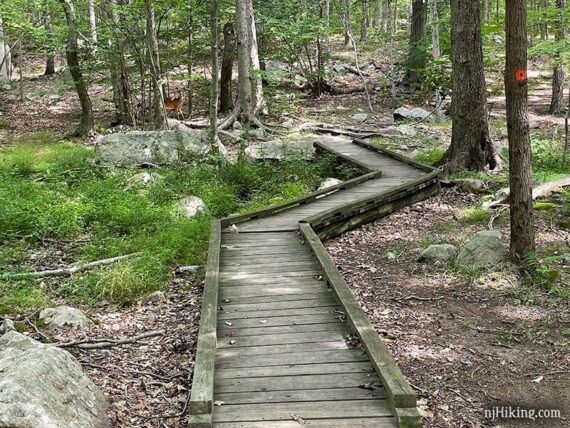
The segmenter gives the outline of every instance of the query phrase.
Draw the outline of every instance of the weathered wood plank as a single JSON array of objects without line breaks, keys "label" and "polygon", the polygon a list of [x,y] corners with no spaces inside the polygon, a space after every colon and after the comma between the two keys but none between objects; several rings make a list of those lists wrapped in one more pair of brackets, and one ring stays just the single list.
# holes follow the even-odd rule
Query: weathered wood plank
[{"label": "weathered wood plank", "polygon": [[228,298],[234,298],[238,297],[242,298],[251,297],[262,297],[276,295],[287,295],[299,293],[311,293],[324,291],[328,290],[328,285],[322,281],[318,281],[303,281],[298,283],[280,284],[266,284],[250,286],[233,287],[231,286],[221,286],[220,291],[220,296],[222,301]]},{"label": "weathered wood plank", "polygon": [[[298,354],[337,350],[349,350],[356,351],[343,340],[332,342],[324,342],[309,344],[298,344],[276,345],[256,347],[230,348],[216,350],[216,363],[221,364],[229,359],[234,358],[260,355],[287,354],[294,353]],[[367,355],[364,360],[346,360],[347,356],[343,356],[340,362],[363,361],[369,361]],[[332,361],[320,361],[320,363],[326,363]],[[365,356],[364,351],[358,355]],[[252,367],[248,365],[243,367]],[[288,362],[281,364],[289,364]],[[299,364],[303,364],[301,361]]]},{"label": "weathered wood plank", "polygon": [[220,306],[222,311],[226,313],[231,312],[240,312],[238,311],[250,312],[272,310],[318,307],[331,306],[338,306],[339,302],[334,295],[331,295],[326,298],[321,297],[317,299],[309,300],[290,300],[278,302],[279,301],[263,303],[254,303],[234,304],[236,303],[223,304]]},{"label": "weathered wood plank", "polygon": [[255,377],[278,376],[289,376],[308,375],[321,374],[352,373],[374,373],[374,369],[369,361],[364,362],[348,363],[331,363],[285,366],[257,367],[252,368],[228,369],[218,369],[216,372],[216,379],[244,378]]},{"label": "weathered wood plank", "polygon": [[285,326],[316,325],[333,322],[343,322],[343,317],[332,314],[318,314],[316,315],[311,315],[297,316],[299,315],[290,316],[274,317],[262,319],[237,319],[232,321],[232,326],[229,326],[224,323],[219,323],[217,331],[222,332],[227,329],[251,329],[276,327]]},{"label": "weathered wood plank", "polygon": [[362,388],[340,388],[338,389],[323,389],[301,390],[275,391],[252,392],[222,393],[216,395],[216,400],[223,401],[223,405],[242,404],[257,404],[272,403],[295,402],[332,401],[357,400],[384,399],[386,394],[382,389],[373,391]]},{"label": "weathered wood plank", "polygon": [[341,306],[325,306],[327,307],[304,308],[285,309],[277,310],[254,311],[250,312],[218,312],[218,319],[226,321],[226,320],[259,318],[267,318],[289,316],[296,316],[324,314],[335,314],[343,310]]},{"label": "weathered wood plank", "polygon": [[226,329],[218,329],[218,338],[236,338],[237,341],[240,337],[284,334],[311,333],[326,331],[330,331],[332,326],[344,326],[342,322],[331,318],[329,322],[322,322],[315,324],[278,326],[270,327],[263,325],[262,323],[260,327],[252,328],[236,328],[232,325]]},{"label": "weathered wood plank", "polygon": [[212,413],[214,389],[215,354],[217,343],[217,318],[219,265],[221,234],[221,225],[219,220],[212,221],[209,245],[209,251],[207,263],[200,325],[199,330],[192,390],[189,405],[189,411],[191,415],[200,415]]},{"label": "weathered wood plank", "polygon": [[330,324],[330,327],[316,334],[314,332],[285,334],[262,335],[235,337],[224,337],[218,339],[218,349],[258,346],[289,344],[307,343],[329,342],[337,340],[342,340],[345,331],[340,325]]},{"label": "weathered wood plank", "polygon": [[[231,350],[227,353],[222,352],[223,350],[218,351],[216,360],[218,368],[229,368],[252,367],[273,366],[288,365],[311,364],[346,362],[356,362],[371,361],[365,351],[358,349],[322,350],[318,352],[295,352],[275,354],[263,353],[265,347],[269,353],[270,346],[264,347],[255,347],[261,354],[251,355],[244,354],[248,351],[246,348],[240,348],[238,356],[232,355]],[[331,343],[342,344],[342,342],[329,342]],[[295,350],[295,347],[290,348]]]},{"label": "weathered wood plank", "polygon": [[392,413],[386,400],[371,400],[336,401],[322,402],[288,403],[253,404],[247,405],[226,405],[219,406],[214,414],[214,423],[225,422],[254,421],[291,420],[291,415],[298,415],[305,419],[318,418],[343,418],[376,417],[391,416]]},{"label": "weathered wood plank", "polygon": [[301,231],[325,270],[325,275],[328,281],[334,288],[347,314],[347,320],[351,328],[360,338],[370,358],[385,386],[393,407],[416,407],[416,396],[391,356],[387,348],[379,338],[377,333],[338,270],[334,262],[309,224],[301,224]]},{"label": "weathered wood plank", "polygon": [[290,390],[325,389],[326,388],[358,388],[364,385],[370,388],[382,389],[382,384],[376,373],[336,373],[332,374],[319,374],[292,376],[275,376],[243,378],[228,378],[216,379],[216,390],[217,394],[233,392],[252,392]]},{"label": "weathered wood plank", "polygon": [[[309,424],[311,428],[394,428],[399,427],[393,417],[365,418],[357,417],[359,418],[341,419],[305,419]],[[219,423],[215,426],[219,428],[301,428],[300,423],[294,420],[285,421],[239,422]]]}]

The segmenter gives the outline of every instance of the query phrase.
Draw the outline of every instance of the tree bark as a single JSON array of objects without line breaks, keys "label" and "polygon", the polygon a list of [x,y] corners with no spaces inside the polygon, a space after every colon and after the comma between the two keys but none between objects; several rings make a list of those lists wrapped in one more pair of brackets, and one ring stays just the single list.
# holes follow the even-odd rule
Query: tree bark
[{"label": "tree bark", "polygon": [[248,50],[250,62],[250,77],[252,89],[252,107],[254,116],[257,116],[265,111],[265,104],[263,96],[263,84],[260,72],[261,68],[260,65],[258,44],[256,23],[253,6],[253,0],[246,0],[246,7],[248,31]]},{"label": "tree bark", "polygon": [[96,56],[97,52],[97,45],[98,41],[97,30],[97,26],[95,10],[95,0],[89,0],[88,6],[89,12],[89,19],[91,36],[92,50],[93,55]]},{"label": "tree bark", "polygon": [[118,5],[124,5],[124,0],[111,0],[111,16],[115,26],[113,45],[115,49],[112,62],[110,66],[113,91],[113,99],[115,107],[116,124],[125,125],[133,125],[135,121],[132,113],[131,102],[131,92],[128,75],[127,65],[124,54],[125,43],[123,34],[119,27],[121,20],[121,15],[117,10]]},{"label": "tree bark", "polygon": [[344,46],[348,46],[350,39],[351,30],[350,29],[350,0],[344,0],[344,34],[345,32],[344,37],[345,37],[344,42]]},{"label": "tree bark", "polygon": [[233,110],[234,106],[232,87],[232,82],[233,66],[235,54],[235,39],[234,26],[232,22],[227,22],[224,26],[223,33],[224,31],[224,45],[222,59],[221,74],[220,97],[220,112],[224,113]]},{"label": "tree bark", "polygon": [[250,124],[254,118],[252,106],[252,86],[250,81],[251,67],[249,51],[248,34],[248,25],[246,0],[236,0],[236,24],[238,55],[238,88],[239,92],[236,109],[238,110],[237,115],[238,119],[244,123]]},{"label": "tree bark", "polygon": [[164,108],[164,95],[161,83],[161,74],[160,59],[157,35],[156,33],[155,14],[152,0],[144,0],[146,11],[146,36],[149,53],[150,69],[152,80],[153,98],[152,96],[153,124],[154,129],[163,129],[167,128],[167,120]]},{"label": "tree bark", "polygon": [[[47,54],[46,61],[46,67],[44,73],[45,76],[55,75],[55,58],[53,53],[50,48]],[[44,27],[50,41],[53,37],[53,30],[51,20],[51,14],[48,6],[46,3],[46,10],[44,16]]]},{"label": "tree bark", "polygon": [[489,134],[488,117],[486,103],[486,87],[484,71],[480,17],[480,2],[475,1],[451,0],[452,41],[453,89],[452,116],[453,120],[451,144],[446,153],[443,160],[446,170],[450,172],[457,172],[466,170],[483,171],[488,166],[492,169],[496,168],[495,151]]},{"label": "tree bark", "polygon": [[506,60],[505,79],[510,168],[509,178],[511,201],[510,208],[511,230],[511,255],[515,261],[522,262],[525,256],[534,251],[535,247],[535,240],[532,195],[531,168],[531,150],[528,115],[528,85],[526,73],[527,67],[527,9],[526,0],[506,0]]},{"label": "tree bark", "polygon": [[[549,110],[549,114],[559,114],[563,112],[564,108],[563,100],[565,75],[564,66],[561,62],[560,53],[558,48],[554,55],[555,68],[553,72],[552,87],[552,93],[551,102]],[[565,0],[556,0],[556,5],[560,13],[556,23],[555,36],[557,42],[560,42],[565,39],[566,28],[565,23]]]},{"label": "tree bark", "polygon": [[187,57],[188,61],[187,68],[187,93],[188,113],[188,117],[190,121],[193,111],[193,81],[192,83],[193,75],[194,54],[193,49],[193,35],[194,31],[193,26],[193,17],[191,12],[189,16],[188,29],[188,36]]},{"label": "tree bark", "polygon": [[218,111],[218,70],[219,66],[218,61],[218,0],[210,0],[210,25],[211,57],[211,74],[210,97],[210,123],[209,134],[210,144],[214,153],[218,151],[217,113]]},{"label": "tree bark", "polygon": [[4,41],[4,32],[3,21],[0,16],[0,80],[10,80],[11,56],[10,50],[8,46]]},{"label": "tree bark", "polygon": [[71,0],[59,0],[63,7],[67,25],[66,58],[80,103],[82,112],[80,122],[75,132],[76,136],[91,136],[95,134],[94,129],[94,121],[92,105],[87,86],[81,71],[78,50],[78,32],[76,24],[76,19],[74,7]]},{"label": "tree bark", "polygon": [[367,36],[367,31],[369,24],[369,9],[368,0],[362,0],[362,19],[361,23],[360,40],[362,42],[366,42],[368,37]]},{"label": "tree bark", "polygon": [[424,0],[412,0],[412,10],[408,57],[407,62],[407,72],[404,80],[407,85],[413,85],[418,83],[419,78],[417,70],[425,67],[426,59],[426,55],[421,46],[422,40],[426,33],[427,17],[427,2]]}]

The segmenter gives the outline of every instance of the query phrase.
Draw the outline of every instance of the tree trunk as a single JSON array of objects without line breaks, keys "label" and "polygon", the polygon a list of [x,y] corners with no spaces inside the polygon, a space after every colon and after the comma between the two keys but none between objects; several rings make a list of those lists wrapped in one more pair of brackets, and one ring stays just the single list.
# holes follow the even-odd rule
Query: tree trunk
[{"label": "tree trunk", "polygon": [[480,17],[480,3],[476,1],[451,0],[452,41],[453,89],[452,114],[453,122],[451,144],[444,157],[445,169],[450,172],[456,172],[468,170],[477,171],[483,171],[488,166],[492,169],[496,168],[495,151],[489,133],[487,109],[486,104],[486,87],[484,71]]},{"label": "tree trunk", "polygon": [[249,32],[248,28],[247,9],[246,2],[249,0],[236,0],[236,26],[238,53],[238,85],[237,116],[240,121],[247,124],[254,122],[254,117],[252,105],[252,87],[250,79],[251,71],[251,65],[250,61],[248,37]]},{"label": "tree trunk", "polygon": [[348,46],[350,39],[351,30],[350,29],[350,0],[344,0],[344,34],[345,32],[344,37],[345,37],[344,42],[344,46]]},{"label": "tree trunk", "polygon": [[67,25],[66,57],[69,68],[81,106],[82,112],[80,122],[75,132],[76,136],[91,136],[95,134],[94,129],[94,120],[91,100],[88,91],[87,85],[84,79],[80,66],[78,51],[78,32],[76,24],[75,10],[71,0],[59,0],[63,7]]},{"label": "tree trunk", "polygon": [[111,0],[111,16],[115,26],[113,44],[112,46],[117,50],[113,50],[112,64],[110,64],[111,75],[113,91],[113,99],[115,106],[116,124],[125,125],[132,125],[136,123],[132,113],[131,102],[131,91],[128,76],[127,64],[124,55],[125,42],[124,41],[124,35],[119,28],[121,17],[117,10],[117,5],[124,5],[124,0]]},{"label": "tree trunk", "polygon": [[154,129],[163,129],[167,128],[167,120],[164,108],[164,95],[161,83],[161,72],[159,51],[158,42],[156,31],[155,18],[155,14],[152,0],[144,0],[146,11],[146,33],[150,64],[150,72],[152,80],[153,95],[152,100],[152,120]]},{"label": "tree trunk", "polygon": [[89,19],[91,36],[92,50],[93,55],[96,56],[97,52],[97,44],[98,40],[97,31],[97,27],[95,9],[95,0],[89,0],[88,6],[89,10]]},{"label": "tree trunk", "polygon": [[367,31],[369,24],[369,9],[368,0],[362,0],[362,19],[361,23],[360,40],[362,42],[366,42],[367,40]]},{"label": "tree trunk", "polygon": [[232,22],[227,22],[225,25],[223,30],[224,34],[224,48],[222,57],[221,76],[220,99],[220,112],[224,113],[233,110],[234,106],[232,88],[232,82],[233,66],[235,54],[235,41],[234,26]]},{"label": "tree trunk", "polygon": [[372,21],[372,26],[373,28],[377,28],[381,27],[383,11],[383,1],[381,0],[376,0],[375,5],[374,11],[374,15]]},{"label": "tree trunk", "polygon": [[432,54],[435,59],[440,58],[441,54],[440,42],[439,27],[439,20],[437,6],[437,0],[430,0],[431,18],[432,40]]},{"label": "tree trunk", "polygon": [[[552,94],[550,108],[549,110],[550,114],[560,114],[564,109],[563,99],[565,74],[564,69],[564,65],[561,63],[560,52],[558,48],[554,55],[555,68],[554,69],[552,83]],[[559,10],[559,17],[556,23],[555,30],[556,41],[560,42],[564,40],[566,31],[565,20],[565,0],[556,0],[556,5]]]},{"label": "tree trunk", "polygon": [[506,0],[506,60],[505,79],[510,168],[509,178],[511,201],[510,207],[511,229],[511,253],[514,260],[519,262],[523,261],[525,256],[534,251],[535,247],[531,173],[531,146],[530,141],[527,100],[528,96],[527,67],[527,9],[526,0]]},{"label": "tree trunk", "polygon": [[215,154],[218,150],[218,138],[217,123],[218,101],[218,67],[219,69],[218,60],[218,0],[210,0],[210,24],[211,56],[211,70],[210,105],[210,123],[209,134],[210,144]]},{"label": "tree trunk", "polygon": [[328,31],[329,33],[330,27],[330,0],[325,0],[325,5],[324,3],[325,11],[325,19],[326,31],[324,39],[324,55],[328,57],[330,54],[330,37]]},{"label": "tree trunk", "polygon": [[[55,58],[53,53],[50,48],[47,54],[46,61],[46,67],[44,73],[45,76],[55,75]],[[53,30],[51,20],[51,14],[49,10],[47,3],[46,5],[46,10],[44,16],[44,27],[50,41],[53,37]]]},{"label": "tree trunk", "polygon": [[188,117],[190,121],[193,111],[193,81],[192,83],[193,75],[193,66],[194,62],[193,53],[193,17],[191,12],[189,16],[188,29],[188,36],[187,57],[188,61],[187,70],[187,93],[188,113]]},{"label": "tree trunk", "polygon": [[410,33],[409,46],[410,44],[407,65],[407,72],[404,80],[407,85],[412,85],[417,84],[419,79],[417,70],[425,67],[426,60],[426,56],[421,46],[421,43],[426,31],[427,17],[427,4],[425,0],[412,0],[412,12]]},{"label": "tree trunk", "polygon": [[260,113],[264,113],[265,108],[265,104],[263,96],[263,84],[260,72],[261,68],[260,65],[258,44],[256,23],[253,6],[253,0],[246,0],[246,7],[248,31],[248,50],[250,62],[250,75],[252,90],[252,107],[254,116],[258,116]]},{"label": "tree trunk", "polygon": [[11,60],[11,54],[8,45],[4,41],[3,19],[0,16],[0,81],[5,80],[9,80],[10,76]]},{"label": "tree trunk", "polygon": [[541,35],[541,40],[547,40],[548,38],[548,14],[547,16],[548,1],[546,0],[540,0],[540,9],[543,10],[540,27]]},{"label": "tree trunk", "polygon": [[484,0],[484,12],[485,22],[488,22],[490,19],[491,13],[491,9],[490,0]]}]

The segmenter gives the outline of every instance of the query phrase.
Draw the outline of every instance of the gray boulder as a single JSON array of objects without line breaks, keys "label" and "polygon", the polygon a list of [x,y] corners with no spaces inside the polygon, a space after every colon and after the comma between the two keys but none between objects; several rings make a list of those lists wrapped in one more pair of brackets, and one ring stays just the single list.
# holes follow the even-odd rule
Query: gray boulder
[{"label": "gray boulder", "polygon": [[261,143],[247,147],[244,152],[247,157],[254,160],[282,160],[289,157],[297,159],[311,160],[314,157],[315,151],[313,144],[314,143],[313,139],[294,141],[286,141],[277,139],[270,141]]},{"label": "gray boulder", "polygon": [[342,181],[338,179],[334,178],[326,178],[320,185],[318,189],[319,191],[322,190],[335,186],[342,183]]},{"label": "gray boulder", "polygon": [[469,266],[482,269],[493,268],[497,267],[506,260],[508,254],[508,250],[501,240],[501,234],[497,231],[483,231],[474,235],[471,239],[461,251],[457,258],[458,265],[462,267],[467,267]]},{"label": "gray boulder", "polygon": [[94,323],[79,309],[67,306],[60,306],[53,308],[47,308],[41,311],[38,318],[50,326],[80,328],[84,328]]},{"label": "gray boulder", "polygon": [[11,331],[0,337],[0,411],[0,427],[69,428],[101,428],[109,426],[105,412],[106,402],[99,390],[83,372],[80,364],[72,355],[65,350],[38,342],[15,331]]},{"label": "gray boulder", "polygon": [[201,213],[206,211],[206,206],[202,199],[195,196],[190,196],[178,202],[178,208],[181,213],[188,219],[192,218]]},{"label": "gray boulder", "polygon": [[394,120],[408,119],[419,120],[424,120],[431,116],[431,113],[424,109],[420,108],[406,109],[408,108],[401,107],[394,111]]},{"label": "gray boulder", "polygon": [[431,245],[420,254],[418,261],[432,262],[437,263],[448,263],[454,259],[457,256],[458,250],[454,245],[448,244],[441,244],[437,245]]},{"label": "gray boulder", "polygon": [[100,164],[118,166],[133,166],[148,163],[163,165],[173,165],[188,157],[206,155],[210,150],[206,132],[195,130],[185,130],[177,129],[164,131],[137,131],[112,134],[102,137],[97,143],[95,149],[96,159]]}]

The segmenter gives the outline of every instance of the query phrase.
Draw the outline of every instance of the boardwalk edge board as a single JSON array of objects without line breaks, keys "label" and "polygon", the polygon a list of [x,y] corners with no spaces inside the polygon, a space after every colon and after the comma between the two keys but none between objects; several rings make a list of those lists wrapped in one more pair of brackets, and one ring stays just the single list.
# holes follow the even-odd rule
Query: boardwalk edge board
[{"label": "boardwalk edge board", "polygon": [[[337,268],[333,260],[327,252],[320,239],[309,223],[302,222],[299,229],[324,270],[324,276],[329,284],[335,291],[345,310],[350,331],[358,336],[374,367],[381,379],[388,395],[388,398],[401,427],[421,427],[421,419],[416,407],[416,394],[409,385],[393,359],[389,351],[379,337],[376,331]],[[399,415],[406,416],[398,419]]]},{"label": "boardwalk edge board", "polygon": [[212,425],[213,410],[215,355],[217,344],[217,313],[219,289],[219,275],[221,240],[221,220],[213,220],[211,228],[203,297],[202,308],[193,378],[193,384],[190,399],[188,406],[190,417],[189,422],[192,427],[197,428],[208,427]]},{"label": "boardwalk edge board", "polygon": [[[301,220],[297,226],[323,270],[323,277],[334,291],[346,313],[348,325],[351,332],[359,337],[371,363],[384,385],[397,425],[402,428],[417,428],[423,426],[416,404],[416,396],[340,273],[321,241],[386,215],[398,209],[427,198],[440,191],[439,170],[360,140],[354,140],[353,144],[391,158],[428,173],[390,190],[327,210]],[[354,159],[350,156],[320,143],[314,143],[318,152],[326,151],[361,168],[366,174],[331,187],[294,200],[249,213],[232,216],[213,221],[210,236],[203,301],[191,395],[188,404],[188,426],[194,428],[209,428],[214,426],[214,377],[217,342],[218,304],[220,289],[220,266],[222,230],[228,226],[274,215],[315,201],[335,193],[381,177],[382,172]]]}]

